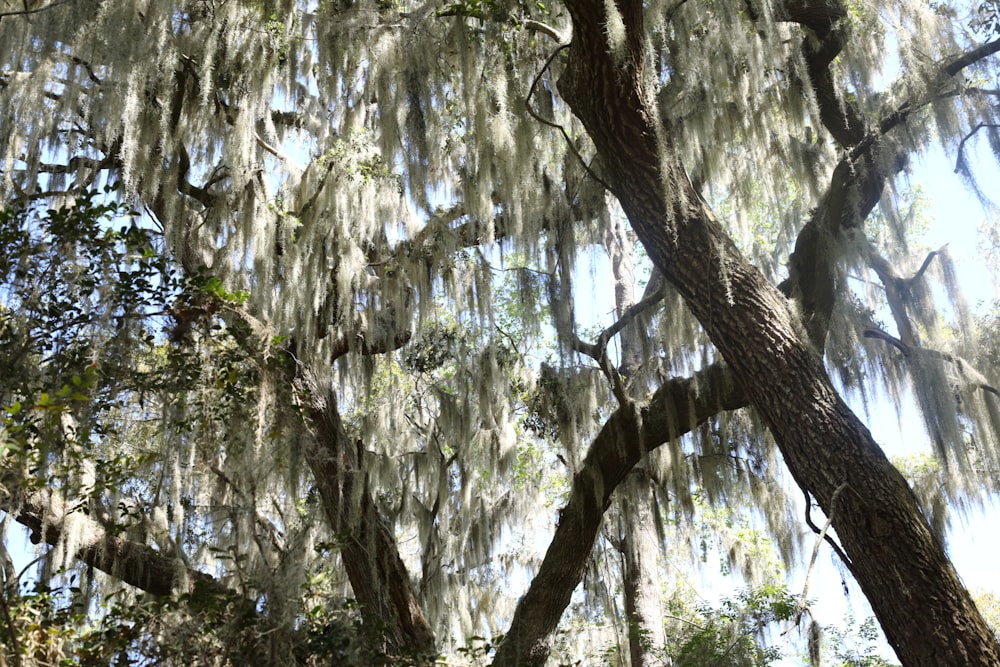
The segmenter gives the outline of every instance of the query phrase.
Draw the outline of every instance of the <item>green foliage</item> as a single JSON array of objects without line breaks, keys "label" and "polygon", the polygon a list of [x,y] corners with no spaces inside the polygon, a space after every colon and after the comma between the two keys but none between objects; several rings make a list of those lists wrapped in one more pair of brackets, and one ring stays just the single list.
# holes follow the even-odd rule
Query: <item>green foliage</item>
[{"label": "green foliage", "polygon": [[[54,489],[74,512],[99,521],[108,534],[179,555],[203,548],[215,517],[193,514],[195,493],[170,492],[170,458],[193,442],[216,442],[234,421],[246,420],[257,404],[261,375],[238,340],[247,336],[238,321],[229,327],[219,317],[221,310],[239,308],[248,298],[245,292],[227,290],[221,280],[207,273],[183,278],[168,258],[157,235],[120,205],[103,203],[104,194],[85,192],[60,209],[11,209],[0,212],[0,239],[8,251],[0,257],[0,445],[3,451],[4,483],[23,493]],[[287,631],[276,632],[259,588],[251,584],[233,599],[207,599],[203,596],[143,600],[117,594],[93,603],[87,590],[45,584],[52,575],[59,581],[73,581],[72,564],[51,561],[58,548],[43,558],[43,577],[35,587],[8,597],[9,617],[0,641],[45,664],[133,664],[134,656],[177,664],[250,664],[258,654],[290,651],[295,640]],[[245,554],[234,552],[232,570],[244,568]],[[229,459],[240,455],[240,442],[230,438]],[[166,518],[163,527],[150,522],[157,512]],[[256,600],[265,613],[254,612]],[[273,623],[286,623],[279,613]]]},{"label": "green foliage", "polygon": [[12,623],[0,623],[0,658],[13,665],[15,646],[21,665],[73,667],[172,665],[212,665],[238,667],[253,664],[351,665],[361,667],[391,664],[377,649],[375,638],[364,641],[357,611],[349,606],[337,608],[318,603],[308,590],[305,597],[315,603],[299,621],[293,633],[278,634],[267,618],[239,597],[224,597],[199,591],[170,598],[134,597],[122,590],[97,601],[90,600],[86,589],[95,582],[75,586],[76,575],[69,576],[70,585],[51,588],[39,583],[27,585],[18,594],[7,597],[5,617]]},{"label": "green foliage", "polygon": [[6,377],[2,391],[31,393],[56,383],[60,386],[94,362],[94,350],[105,342],[112,342],[118,353],[125,353],[132,346],[153,341],[153,332],[141,320],[154,317],[177,287],[177,279],[149,230],[142,228],[121,204],[104,203],[96,192],[84,192],[71,204],[55,210],[9,209],[0,212],[0,245],[5,251],[0,259],[0,372]]},{"label": "green foliage", "polygon": [[839,667],[894,667],[894,664],[881,657],[878,644],[881,636],[875,619],[871,616],[858,623],[852,615],[848,615],[845,627],[829,627],[825,629],[824,644],[827,648],[827,653],[832,653],[833,664]]},{"label": "green foliage", "polygon": [[[124,397],[137,388],[141,376],[134,372],[138,360],[155,348],[167,301],[180,292],[181,280],[160,249],[156,234],[140,225],[136,216],[120,204],[112,203],[113,193],[86,191],[59,209],[13,208],[0,212],[0,320],[0,441],[7,452],[17,454],[7,465],[24,465],[38,474],[25,477],[21,487],[42,486],[57,478],[68,492],[90,494],[114,487],[126,475],[121,452],[100,451],[120,422]],[[111,474],[95,478],[87,469]]]},{"label": "green foliage", "polygon": [[996,636],[1000,637],[1000,597],[991,590],[977,590],[973,595],[974,599],[984,618],[991,628]]},{"label": "green foliage", "polygon": [[781,657],[781,652],[778,648],[764,644],[767,630],[775,624],[790,621],[798,611],[797,599],[782,585],[770,584],[761,587],[744,589],[735,596],[723,599],[718,606],[699,605],[695,619],[674,624],[668,652],[673,658],[673,664],[679,667],[706,667],[710,665],[744,667],[768,665]]},{"label": "green foliage", "polygon": [[433,323],[421,331],[419,336],[406,349],[403,354],[403,365],[407,370],[420,373],[429,373],[442,367],[450,360],[454,359],[458,347],[462,342],[462,336],[456,324]]},{"label": "green foliage", "polygon": [[[142,415],[145,398],[162,389],[187,387],[208,368],[214,368],[216,388],[242,401],[247,395],[236,388],[246,381],[234,344],[226,342],[227,332],[210,321],[221,305],[245,303],[247,292],[228,292],[217,277],[205,274],[183,278],[164,252],[160,238],[123,205],[109,202],[110,192],[81,191],[72,202],[58,209],[10,209],[0,212],[0,243],[7,250],[0,259],[0,398],[3,447],[24,457],[59,478],[92,459],[100,479],[90,493],[116,488],[129,474],[128,467],[150,461],[146,453],[117,451],[112,444],[126,417]],[[194,348],[164,346],[162,332],[168,329],[173,342],[190,342],[198,324],[213,337],[214,359],[209,367]],[[32,483],[46,484],[44,474]]]}]

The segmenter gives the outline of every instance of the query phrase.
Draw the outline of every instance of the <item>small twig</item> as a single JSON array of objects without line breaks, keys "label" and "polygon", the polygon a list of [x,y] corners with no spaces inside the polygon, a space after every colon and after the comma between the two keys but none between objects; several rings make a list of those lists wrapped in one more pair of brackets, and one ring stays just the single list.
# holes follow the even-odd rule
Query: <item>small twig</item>
[{"label": "small twig", "polygon": [[70,61],[75,64],[79,65],[86,69],[91,81],[99,85],[103,83],[101,79],[97,76],[91,65],[86,61],[79,57],[75,56],[71,56]]},{"label": "small twig", "polygon": [[992,129],[996,129],[1000,128],[1000,124],[979,122],[970,132],[963,137],[958,146],[958,156],[956,160],[955,173],[964,173],[968,171],[967,163],[964,157],[964,149],[966,142],[974,136],[979,130],[987,128]]},{"label": "small twig", "polygon": [[537,121],[545,125],[559,130],[567,143],[571,151],[579,161],[587,173],[605,188],[608,192],[612,191],[611,187],[592,170],[579,151],[566,130],[562,125],[543,117],[531,108],[530,101],[542,76],[549,68],[555,57],[563,50],[569,48],[570,44],[561,44],[551,54],[534,78],[525,99],[525,109]]},{"label": "small twig", "polygon": [[664,296],[664,291],[660,289],[648,295],[628,308],[619,319],[600,333],[594,343],[586,343],[575,335],[571,344],[574,351],[585,355],[595,360],[612,385],[612,390],[619,402],[624,407],[628,402],[620,376],[617,370],[610,362],[607,355],[607,345],[611,338],[621,331],[627,325],[644,311],[661,301]]},{"label": "small twig", "polygon": [[795,622],[782,633],[782,637],[799,625],[803,614],[807,613],[811,614],[808,605],[807,597],[812,575],[817,561],[820,544],[825,540],[833,549],[849,569],[852,569],[852,563],[842,549],[828,534],[835,513],[836,503],[840,493],[849,485],[845,481],[834,492],[830,503],[831,511],[822,530],[816,526],[811,517],[811,495],[801,484],[799,488],[803,491],[806,507],[806,524],[819,536],[814,545],[803,589],[797,605],[798,611],[795,618]]},{"label": "small twig", "polygon": [[665,296],[664,290],[657,289],[625,310],[622,316],[599,334],[594,344],[588,344],[578,340],[581,350],[576,350],[596,359],[595,354],[600,354],[612,337],[619,333],[626,326],[645,311],[660,302]]},{"label": "small twig", "polygon": [[290,158],[279,149],[270,145],[257,133],[254,133],[255,140],[259,147],[286,163],[291,162]]},{"label": "small twig", "polygon": [[[821,542],[828,538],[827,533],[832,524],[833,518],[836,511],[836,504],[840,494],[849,485],[846,481],[839,485],[832,495],[830,503],[830,511],[826,522],[823,528],[818,533],[819,537],[815,542],[802,592],[800,599],[804,602],[806,600],[809,587],[816,563]],[[846,563],[851,563],[836,544],[834,548]]]}]

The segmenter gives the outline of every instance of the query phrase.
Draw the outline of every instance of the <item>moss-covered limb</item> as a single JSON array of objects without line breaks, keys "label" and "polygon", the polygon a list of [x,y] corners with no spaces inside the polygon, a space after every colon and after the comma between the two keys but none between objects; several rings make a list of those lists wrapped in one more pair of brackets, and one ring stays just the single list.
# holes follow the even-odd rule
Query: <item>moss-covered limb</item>
[{"label": "moss-covered limb", "polygon": [[161,596],[198,591],[227,598],[238,596],[236,592],[210,575],[189,567],[175,555],[164,553],[145,544],[110,534],[101,523],[78,509],[74,510],[55,490],[27,491],[22,489],[9,474],[4,481],[5,492],[0,500],[4,510],[12,514],[17,521],[32,531],[32,541],[43,541],[51,546],[70,550],[69,557],[77,559],[128,584],[151,594]]},{"label": "moss-covered limb", "polygon": [[[522,623],[516,616],[509,632],[510,645],[502,649],[495,664],[519,664],[502,662],[541,652],[549,632],[553,631],[563,610],[556,608],[563,598],[552,594],[559,585],[570,586],[566,596],[578,582],[566,577],[558,564],[578,562],[581,573],[590,552],[579,540],[590,538],[585,544],[593,544],[606,503],[585,503],[579,500],[595,492],[592,480],[601,479],[608,497],[627,472],[638,462],[642,451],[650,451],[686,433],[725,410],[733,410],[749,405],[749,398],[725,364],[717,362],[689,378],[674,378],[662,384],[650,397],[644,409],[641,448],[633,451],[622,447],[612,435],[620,431],[619,421],[624,418],[620,410],[609,419],[591,445],[582,470],[574,479],[571,499],[562,513],[562,517],[575,517],[573,527],[557,529],[532,587],[550,593],[532,604],[538,605],[535,615]],[[814,344],[821,349],[826,338],[830,317],[836,298],[836,255],[831,252],[831,238],[841,228],[842,216],[821,206],[800,232],[789,278],[780,286],[784,293],[800,302],[800,313]],[[845,161],[833,174],[826,196],[827,201],[843,202],[857,198],[859,192],[871,192],[880,179],[871,174],[854,172]],[[621,319],[600,334],[598,342],[606,341],[636,316],[662,299],[661,291],[656,289],[628,309]],[[580,342],[577,350],[598,359],[602,348]],[[866,197],[866,216],[877,202],[877,197]]]},{"label": "moss-covered limb", "polygon": [[[627,475],[623,491],[614,498],[615,508],[611,511],[619,516],[622,539],[613,541],[617,550],[622,554],[625,619],[632,667],[647,667],[655,661],[649,649],[653,646],[663,646],[665,642],[661,593],[658,585],[657,556],[660,547],[654,533],[652,509],[648,501],[652,492],[649,475]],[[620,375],[628,379],[644,360],[641,329],[636,326],[627,327],[626,315],[636,318],[642,311],[635,302],[635,268],[633,256],[634,238],[624,220],[616,220],[605,233],[604,246],[611,260],[618,330],[620,334]],[[652,304],[661,291],[656,289],[644,302]],[[598,336],[598,342],[606,341],[611,332],[607,329]],[[622,386],[619,380],[614,386],[623,394]]]},{"label": "moss-covered limb", "polygon": [[688,432],[724,410],[731,410],[747,405],[745,393],[733,380],[727,368],[721,364],[715,364],[689,378],[676,378],[662,384],[638,415],[620,407],[605,423],[592,443],[579,471],[574,477],[568,502],[561,511],[558,525],[540,567],[524,597],[520,600],[510,627],[493,663],[497,666],[518,665],[543,665],[548,655],[548,639],[558,623],[574,589],[580,581],[612,494],[644,454]]},{"label": "moss-covered limb", "polygon": [[[865,120],[854,101],[837,88],[832,72],[833,60],[844,50],[847,10],[842,3],[813,3],[790,0],[776,7],[776,19],[797,23],[810,33],[803,39],[802,50],[823,125],[846,152],[840,159],[820,206],[816,207],[797,237],[794,251],[789,260],[790,281],[781,286],[784,292],[796,299],[809,315],[803,322],[814,345],[821,350],[837,295],[837,268],[841,260],[841,236],[845,231],[861,229],[863,222],[879,200],[886,180],[903,170],[906,161],[901,153],[885,154],[884,137],[936,99],[937,92],[907,99],[882,117]],[[928,79],[946,80],[1000,51],[1000,40],[994,40],[939,64],[936,75],[928,75]]]},{"label": "moss-covered limb", "polygon": [[[828,331],[830,315],[836,302],[836,275],[840,254],[835,252],[833,239],[846,227],[853,227],[874,208],[881,190],[882,176],[872,170],[858,170],[845,158],[834,172],[824,199],[831,205],[818,207],[798,235],[787,281],[779,286],[785,294],[799,302],[801,315],[814,345],[821,350]],[[590,550],[580,547],[581,534],[588,534],[592,545],[605,505],[573,501],[594,492],[591,480],[602,479],[609,497],[623,474],[639,460],[640,452],[623,449],[610,435],[619,431],[615,423],[623,417],[619,410],[610,418],[592,444],[580,474],[575,477],[571,499],[563,512],[563,517],[574,516],[574,528],[558,529],[532,587],[551,592],[560,584],[576,586],[575,580],[554,577],[560,562],[579,562],[582,569]],[[643,412],[642,451],[649,451],[685,433],[724,410],[738,409],[749,404],[749,399],[726,365],[719,362],[688,379],[675,378],[661,385],[652,395]],[[509,633],[509,645],[502,649],[495,664],[542,651],[547,634],[556,626],[543,623],[541,618],[558,620],[557,604],[561,597],[552,595],[537,603],[542,610],[523,623],[516,617]],[[578,351],[598,359],[603,349],[599,344],[614,335],[634,317],[662,298],[657,289],[628,309],[620,320],[604,331],[595,345],[579,342]],[[846,202],[864,202],[848,212]],[[580,551],[570,557],[568,545],[573,545]]]},{"label": "moss-covered limb", "polygon": [[866,131],[865,124],[855,105],[849,102],[836,88],[831,65],[844,48],[844,20],[848,14],[846,6],[839,2],[819,3],[790,0],[775,7],[776,19],[799,23],[812,34],[802,40],[802,51],[807,67],[807,71],[820,113],[821,122],[827,130],[842,147],[851,147],[863,139]]},{"label": "moss-covered limb", "polygon": [[[337,537],[342,561],[366,626],[374,636],[383,637],[384,645],[376,648],[387,656],[404,656],[419,660],[435,655],[435,637],[421,606],[409,573],[402,559],[391,527],[382,516],[372,496],[363,459],[364,443],[352,441],[344,427],[333,387],[320,385],[313,370],[287,352],[272,350],[273,332],[271,327],[240,307],[228,308],[229,315],[243,323],[240,343],[259,360],[261,367],[277,374],[279,381],[286,384],[305,420],[307,436],[303,451],[315,479],[330,528]],[[388,349],[360,348],[353,350],[361,354],[382,354],[400,346],[390,343]]]},{"label": "moss-covered limb", "polygon": [[907,312],[907,297],[915,281],[919,280],[929,264],[938,251],[930,253],[922,266],[915,275],[908,279],[901,277],[891,263],[870,246],[868,253],[868,265],[876,273],[884,288],[887,302],[902,343],[908,347],[917,346],[918,342],[910,317]]}]

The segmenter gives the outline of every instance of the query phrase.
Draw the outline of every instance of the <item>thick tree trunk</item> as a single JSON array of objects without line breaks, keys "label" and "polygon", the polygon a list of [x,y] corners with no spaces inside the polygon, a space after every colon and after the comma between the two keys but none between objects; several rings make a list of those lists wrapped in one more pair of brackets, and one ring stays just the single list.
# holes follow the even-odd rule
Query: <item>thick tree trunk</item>
[{"label": "thick tree trunk", "polygon": [[574,42],[558,88],[591,135],[608,168],[609,183],[654,264],[685,299],[768,424],[795,480],[815,497],[832,521],[853,573],[871,603],[891,645],[905,665],[1000,665],[1000,649],[921,513],[910,489],[832,386],[817,354],[802,334],[784,296],[743,257],[704,204],[669,147],[671,138],[658,122],[645,90],[643,6],[638,0],[616,2],[626,29],[625,53],[611,54],[607,45],[605,4],[594,0],[567,1],[574,25]]}]

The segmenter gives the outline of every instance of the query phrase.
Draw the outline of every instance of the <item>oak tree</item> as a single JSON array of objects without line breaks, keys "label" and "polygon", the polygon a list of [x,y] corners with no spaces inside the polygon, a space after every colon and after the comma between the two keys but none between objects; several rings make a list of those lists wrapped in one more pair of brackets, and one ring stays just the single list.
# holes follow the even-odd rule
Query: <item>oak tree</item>
[{"label": "oak tree", "polygon": [[[789,562],[796,558],[795,527],[829,519],[828,543],[860,585],[898,658],[906,665],[1000,664],[1000,647],[945,555],[935,493],[919,498],[841,395],[885,390],[899,402],[911,384],[925,420],[944,506],[988,492],[997,467],[998,395],[945,252],[919,253],[893,196],[915,156],[938,141],[984,197],[966,158],[977,141],[998,152],[997,3],[710,0],[418,1],[53,0],[3,3],[0,13],[0,185],[5,209],[0,403],[5,406],[2,508],[46,544],[46,574],[58,575],[77,561],[96,571],[87,590],[126,598],[152,626],[116,625],[123,649],[171,660],[318,664],[332,659],[421,661],[458,650],[470,636],[496,634],[495,665],[543,665],[577,586],[585,579],[584,618],[612,610],[618,595],[598,575],[620,553],[630,664],[651,664],[665,636],[659,618],[657,554],[705,504],[747,505]],[[608,271],[581,285],[584,266],[606,255]],[[613,323],[590,330],[589,312],[615,313]],[[526,545],[553,530],[544,558]],[[645,258],[651,267],[640,297],[634,279]],[[804,520],[783,491],[791,487],[806,503]],[[198,629],[216,641],[199,649]]]}]

